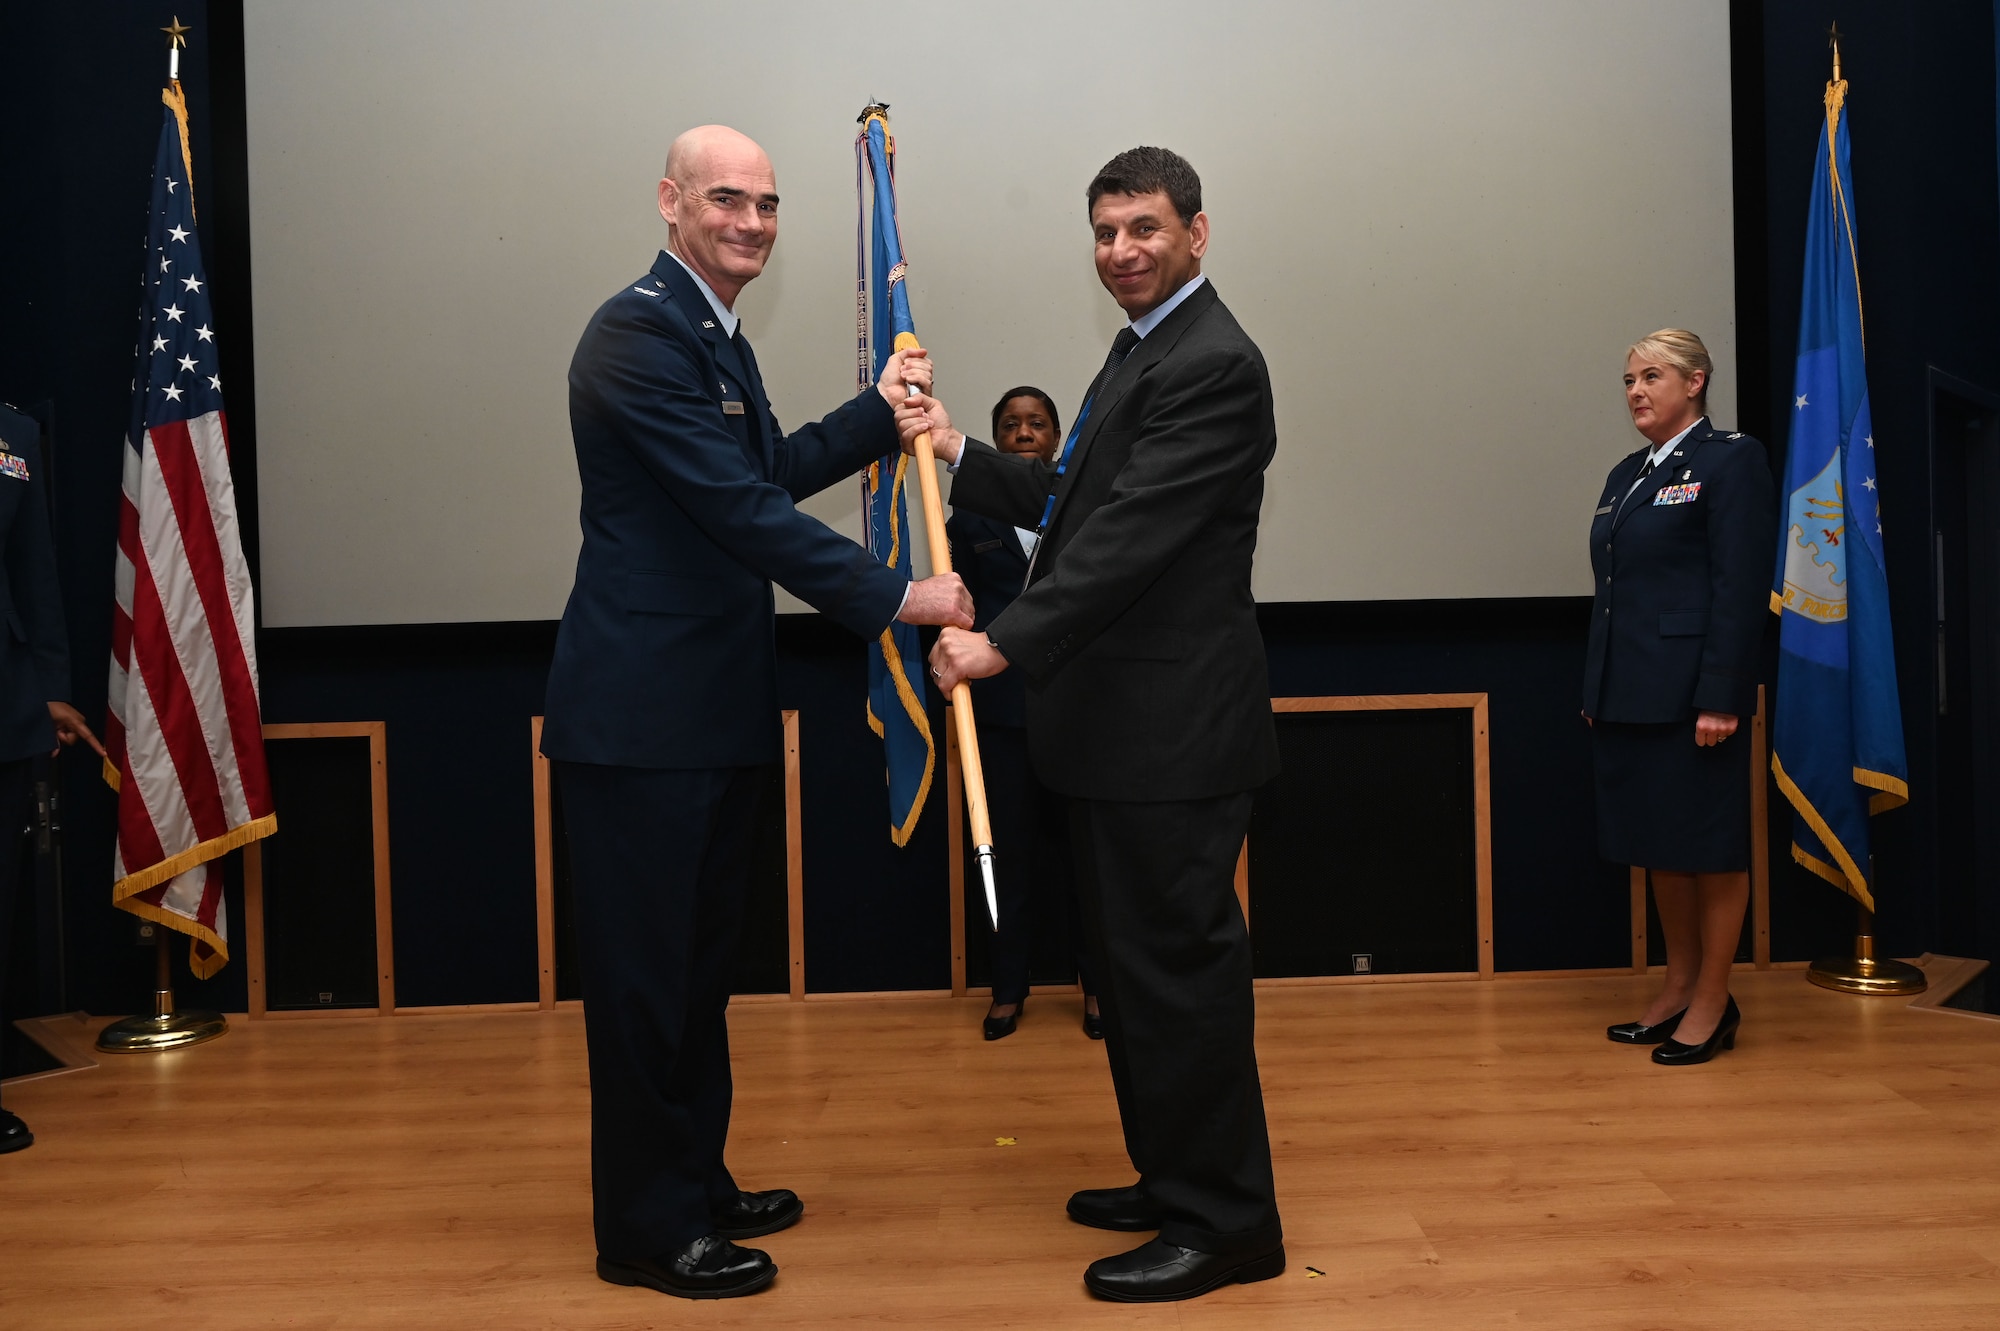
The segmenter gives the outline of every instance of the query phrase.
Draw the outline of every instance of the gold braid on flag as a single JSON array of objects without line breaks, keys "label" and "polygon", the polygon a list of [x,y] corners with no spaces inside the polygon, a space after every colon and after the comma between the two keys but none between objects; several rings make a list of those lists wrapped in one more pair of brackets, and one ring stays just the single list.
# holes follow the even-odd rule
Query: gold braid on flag
[{"label": "gold braid on flag", "polygon": [[178,128],[184,168],[187,172],[188,205],[191,218],[197,215],[194,200],[194,188],[192,182],[192,170],[189,121],[185,95],[177,79],[162,91],[162,103],[174,112]]},{"label": "gold braid on flag", "polygon": [[[915,830],[933,782],[936,749],[924,703],[909,680],[895,642],[892,625],[878,636],[877,644],[902,706],[924,741],[926,753],[923,775],[905,821],[890,828],[892,843],[898,847],[906,846]],[[890,511],[891,549],[885,565],[891,569],[901,567],[903,544],[897,505],[902,502],[908,456],[898,455],[891,490]],[[875,736],[886,739],[884,722],[874,714],[871,699],[865,703],[866,719]],[[869,464],[867,485],[871,494],[879,490],[881,470],[879,461]]]}]

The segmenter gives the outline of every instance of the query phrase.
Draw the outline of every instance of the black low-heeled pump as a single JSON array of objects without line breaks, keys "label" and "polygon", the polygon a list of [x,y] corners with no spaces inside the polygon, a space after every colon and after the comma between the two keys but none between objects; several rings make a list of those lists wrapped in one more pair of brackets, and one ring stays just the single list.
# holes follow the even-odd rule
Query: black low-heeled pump
[{"label": "black low-heeled pump", "polygon": [[1636,1045],[1656,1045],[1665,1041],[1674,1034],[1686,1012],[1686,1008],[1650,1026],[1637,1021],[1609,1026],[1607,1030],[1607,1038],[1614,1042]]},{"label": "black low-heeled pump", "polygon": [[1741,1020],[1741,1014],[1732,995],[1729,999],[1724,1015],[1708,1038],[1698,1044],[1689,1044],[1670,1038],[1653,1050],[1651,1057],[1654,1063],[1670,1066],[1684,1066],[1704,1063],[1710,1060],[1721,1050],[1733,1049]]},{"label": "black low-heeled pump", "polygon": [[1025,1008],[1025,999],[1015,1004],[1015,1012],[1003,1017],[986,1016],[983,1023],[983,1036],[986,1041],[998,1040],[1014,1033],[1021,1015]]}]

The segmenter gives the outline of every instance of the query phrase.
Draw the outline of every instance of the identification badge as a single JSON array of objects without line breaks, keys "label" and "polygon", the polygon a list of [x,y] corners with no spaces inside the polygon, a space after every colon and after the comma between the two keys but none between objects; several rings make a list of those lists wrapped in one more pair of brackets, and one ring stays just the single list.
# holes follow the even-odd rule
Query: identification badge
[{"label": "identification badge", "polygon": [[723,414],[733,416],[740,416],[746,413],[745,404],[739,400],[725,400],[721,403]]},{"label": "identification badge", "polygon": [[1690,503],[1697,499],[1702,486],[1701,481],[1691,483],[1665,486],[1657,492],[1652,502],[1654,506],[1663,506]]},{"label": "identification badge", "polygon": [[1608,503],[1595,510],[1594,516],[1601,516],[1612,512],[1616,504]]},{"label": "identification badge", "polygon": [[8,452],[0,452],[0,473],[24,482],[31,478],[26,458],[21,455]]}]

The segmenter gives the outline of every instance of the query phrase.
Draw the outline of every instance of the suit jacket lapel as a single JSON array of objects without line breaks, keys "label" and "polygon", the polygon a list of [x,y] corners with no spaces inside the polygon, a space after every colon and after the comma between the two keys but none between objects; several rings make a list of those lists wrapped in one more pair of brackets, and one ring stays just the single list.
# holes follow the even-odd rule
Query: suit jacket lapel
[{"label": "suit jacket lapel", "polygon": [[1613,532],[1617,530],[1640,508],[1650,505],[1653,497],[1660,489],[1674,481],[1699,446],[1714,434],[1705,416],[1639,485],[1622,499],[1614,513]]},{"label": "suit jacket lapel", "polygon": [[[738,338],[735,345],[716,321],[708,301],[680,262],[663,250],[652,269],[655,279],[662,283],[701,340],[709,356],[709,369],[735,376],[743,392],[750,442],[764,466],[764,476],[770,476],[773,462],[771,441],[765,438],[762,384],[745,340]],[[721,385],[719,379],[711,395],[717,398],[720,413]],[[739,345],[745,354],[737,355]]]},{"label": "suit jacket lapel", "polygon": [[1056,492],[1056,506],[1050,517],[1049,527],[1052,531],[1084,465],[1092,442],[1122,399],[1148,368],[1164,359],[1189,327],[1219,299],[1211,282],[1205,282],[1143,339],[1099,392]]},{"label": "suit jacket lapel", "polygon": [[739,352],[745,379],[746,411],[752,436],[757,442],[765,464],[767,477],[775,468],[775,442],[769,429],[770,415],[758,365],[748,339],[742,336],[740,326],[733,348]]}]

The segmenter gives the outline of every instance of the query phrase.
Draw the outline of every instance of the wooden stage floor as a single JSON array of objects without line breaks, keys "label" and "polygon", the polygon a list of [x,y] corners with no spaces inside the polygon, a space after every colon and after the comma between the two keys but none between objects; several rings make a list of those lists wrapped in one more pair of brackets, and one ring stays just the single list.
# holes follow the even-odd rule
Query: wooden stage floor
[{"label": "wooden stage floor", "polygon": [[1068,1223],[1061,1206],[1070,1189],[1128,1181],[1101,1048],[1081,1037],[1075,997],[1037,997],[1014,1038],[981,1042],[978,998],[740,1004],[732,1012],[739,1086],[731,1160],[746,1186],[795,1186],[809,1203],[800,1226],[762,1241],[783,1269],[767,1294],[705,1305],[598,1283],[592,1273],[582,1021],[576,1011],[247,1023],[210,1045],[9,1086],[6,1099],[38,1132],[36,1147],[0,1159],[0,1328],[341,1328],[940,1327],[1435,1328],[1992,1328],[2000,1325],[2000,1024],[1834,995],[1782,970],[1738,976],[1746,1023],[1738,1049],[1705,1068],[1667,1070],[1601,1038],[1602,1025],[1635,1015],[1651,982],[1637,977],[1261,989],[1260,1046],[1291,1265],[1282,1278],[1175,1305],[1132,1307],[1093,1302],[1079,1284],[1084,1264],[1131,1241]]}]

